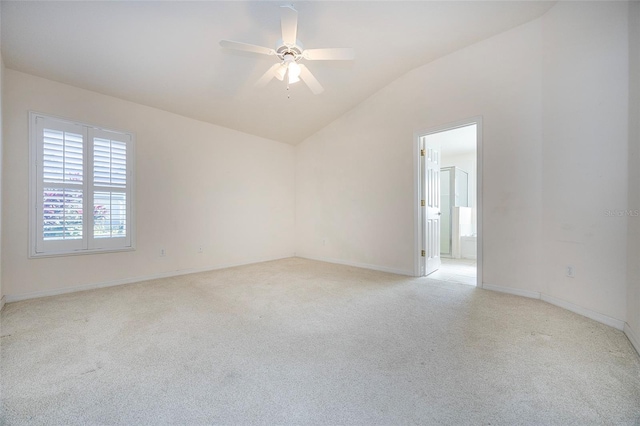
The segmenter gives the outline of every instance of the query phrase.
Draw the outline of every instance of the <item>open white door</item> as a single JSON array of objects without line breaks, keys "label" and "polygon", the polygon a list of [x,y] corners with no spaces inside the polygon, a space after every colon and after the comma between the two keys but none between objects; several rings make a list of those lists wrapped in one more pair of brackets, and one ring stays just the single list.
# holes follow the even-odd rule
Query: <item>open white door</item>
[{"label": "open white door", "polygon": [[[446,270],[449,266],[448,262],[441,264],[441,236],[446,230],[442,230],[443,214],[442,208],[447,206],[441,202],[441,179],[444,175],[441,171],[448,159],[442,160],[443,149],[446,157],[454,145],[458,147],[464,146],[467,151],[475,151],[476,161],[474,166],[472,161],[470,169],[475,173],[476,182],[469,188],[475,188],[474,195],[476,214],[475,234],[477,234],[477,240],[470,233],[471,245],[476,241],[477,265],[476,285],[482,288],[482,139],[482,117],[472,118],[416,132],[414,142],[414,208],[414,227],[415,231],[414,248],[414,275],[419,276],[429,275],[438,270]],[[451,205],[456,204],[450,200]]]},{"label": "open white door", "polygon": [[438,142],[427,136],[420,137],[421,158],[422,216],[422,253],[421,262],[421,275],[428,275],[439,269],[441,265],[440,250],[440,230],[441,222],[440,199],[440,182],[441,150]]}]

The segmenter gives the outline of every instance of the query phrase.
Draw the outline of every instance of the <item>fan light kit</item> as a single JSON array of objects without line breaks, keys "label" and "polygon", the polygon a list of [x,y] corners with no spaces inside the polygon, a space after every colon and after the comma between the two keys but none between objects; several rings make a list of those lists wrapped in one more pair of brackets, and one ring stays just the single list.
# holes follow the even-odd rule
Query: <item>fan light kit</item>
[{"label": "fan light kit", "polygon": [[302,79],[314,94],[321,94],[325,90],[305,65],[298,63],[302,60],[352,60],[355,56],[352,48],[334,48],[304,49],[302,44],[297,38],[297,26],[298,14],[292,5],[281,6],[281,21],[282,39],[277,41],[275,49],[241,42],[225,40],[220,41],[221,47],[267,55],[275,55],[280,61],[270,67],[256,83],[257,87],[265,87],[274,77],[283,82],[286,77],[288,84],[294,84]]}]

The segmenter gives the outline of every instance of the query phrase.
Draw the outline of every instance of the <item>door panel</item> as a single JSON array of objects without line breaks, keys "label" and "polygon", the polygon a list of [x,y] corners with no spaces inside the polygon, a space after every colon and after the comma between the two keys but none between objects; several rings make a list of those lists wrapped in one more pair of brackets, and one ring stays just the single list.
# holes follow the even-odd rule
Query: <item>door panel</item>
[{"label": "door panel", "polygon": [[423,190],[422,199],[426,201],[423,210],[423,234],[422,238],[423,242],[424,258],[421,264],[421,274],[428,275],[439,269],[441,264],[440,251],[441,206],[440,205],[440,159],[441,151],[438,143],[432,140],[427,136],[421,137],[421,144],[424,154],[421,161],[423,172],[422,186]]}]

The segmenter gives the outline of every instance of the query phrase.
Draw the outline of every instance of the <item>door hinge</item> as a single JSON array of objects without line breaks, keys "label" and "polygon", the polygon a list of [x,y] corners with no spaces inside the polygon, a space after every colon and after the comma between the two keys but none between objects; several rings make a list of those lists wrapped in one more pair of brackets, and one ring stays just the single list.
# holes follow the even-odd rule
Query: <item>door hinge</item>
[{"label": "door hinge", "polygon": [[425,250],[421,250],[421,256],[424,257],[426,256],[426,254]]},{"label": "door hinge", "polygon": [[425,149],[421,149],[420,152],[420,156],[424,157],[425,155]]},{"label": "door hinge", "polygon": [[426,206],[426,204],[425,200],[421,200],[421,206]]}]

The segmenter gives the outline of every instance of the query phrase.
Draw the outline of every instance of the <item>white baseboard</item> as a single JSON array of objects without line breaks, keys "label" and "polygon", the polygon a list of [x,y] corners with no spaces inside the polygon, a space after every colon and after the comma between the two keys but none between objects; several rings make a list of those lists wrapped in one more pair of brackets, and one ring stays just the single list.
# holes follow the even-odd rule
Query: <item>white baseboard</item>
[{"label": "white baseboard", "polygon": [[301,254],[296,253],[296,257],[313,260],[355,267],[391,273],[399,275],[414,276],[413,271],[403,270],[382,266],[362,263],[342,260],[340,259],[327,258],[312,256]]},{"label": "white baseboard", "polygon": [[489,284],[485,282],[482,284],[482,288],[488,290],[500,292],[529,298],[540,299],[542,295],[538,292],[528,290],[506,287]]},{"label": "white baseboard", "polygon": [[574,304],[570,302],[542,293],[533,291],[507,287],[493,285],[484,282],[482,288],[488,290],[496,291],[504,293],[531,298],[538,299],[557,306],[586,317],[619,330],[624,330],[625,322],[608,316]]},{"label": "white baseboard", "polygon": [[95,289],[116,286],[157,279],[223,269],[240,266],[293,257],[295,256],[293,254],[269,258],[263,258],[245,262],[226,264],[210,267],[177,270],[137,277],[96,283],[92,283],[76,286],[13,295],[6,295],[6,302],[8,303],[37,298]]},{"label": "white baseboard", "polygon": [[563,308],[609,326],[610,326],[619,330],[623,330],[624,326],[624,321],[619,320],[608,316],[574,304],[573,303],[544,294],[541,294],[541,300]]},{"label": "white baseboard", "polygon": [[633,331],[627,322],[624,325],[624,332],[634,348],[635,348],[639,355],[640,355],[640,336]]},{"label": "white baseboard", "polygon": [[6,299],[4,295],[0,298],[0,312],[3,309],[6,302]]}]

